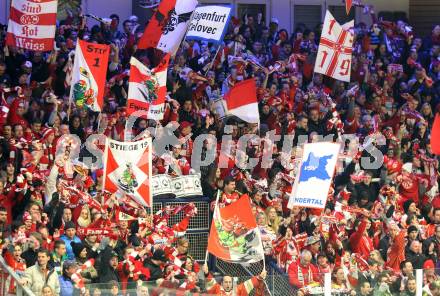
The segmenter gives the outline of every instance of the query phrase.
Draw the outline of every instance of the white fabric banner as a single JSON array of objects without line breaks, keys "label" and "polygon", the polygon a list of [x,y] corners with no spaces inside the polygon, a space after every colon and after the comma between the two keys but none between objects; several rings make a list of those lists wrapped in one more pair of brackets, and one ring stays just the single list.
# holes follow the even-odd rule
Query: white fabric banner
[{"label": "white fabric banner", "polygon": [[215,42],[221,42],[231,14],[232,6],[223,6],[214,5],[210,6],[203,6],[197,7],[193,13],[191,21],[188,27],[187,39],[198,39],[210,41]]},{"label": "white fabric banner", "polygon": [[296,176],[295,181],[289,201],[288,206],[290,209],[294,206],[298,206],[308,208],[324,209],[328,195],[329,190],[332,182],[339,153],[341,147],[339,143],[325,142],[318,142],[316,143],[309,143],[304,145],[303,154],[298,175]]},{"label": "white fabric banner", "polygon": [[170,175],[163,174],[152,176],[152,192],[153,196],[163,195],[168,194],[173,194],[177,198],[187,197],[192,196],[203,196],[203,194],[200,179],[200,175],[186,175],[172,178]]},{"label": "white fabric banner", "polygon": [[314,70],[314,72],[323,74],[338,80],[349,82],[351,75],[352,48],[353,46],[354,35],[349,29],[354,26],[354,21],[349,22],[341,26],[335,19],[329,11],[327,11],[324,22]]}]

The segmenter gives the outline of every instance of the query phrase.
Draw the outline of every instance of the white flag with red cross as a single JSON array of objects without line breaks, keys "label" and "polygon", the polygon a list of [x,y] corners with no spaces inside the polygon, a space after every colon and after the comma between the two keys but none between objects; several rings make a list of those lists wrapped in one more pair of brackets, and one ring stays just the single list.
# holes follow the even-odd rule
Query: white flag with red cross
[{"label": "white flag with red cross", "polygon": [[112,192],[121,192],[130,197],[139,204],[146,207],[152,207],[152,192],[150,188],[152,172],[152,147],[151,138],[146,139],[134,142],[120,142],[107,138],[104,154],[104,180],[103,189]]},{"label": "white flag with red cross", "polygon": [[341,25],[337,22],[331,13],[327,10],[325,18],[319,46],[314,69],[315,73],[320,73],[341,81],[349,82],[351,74],[352,49],[354,37],[353,33],[348,30],[354,26],[354,21]]}]

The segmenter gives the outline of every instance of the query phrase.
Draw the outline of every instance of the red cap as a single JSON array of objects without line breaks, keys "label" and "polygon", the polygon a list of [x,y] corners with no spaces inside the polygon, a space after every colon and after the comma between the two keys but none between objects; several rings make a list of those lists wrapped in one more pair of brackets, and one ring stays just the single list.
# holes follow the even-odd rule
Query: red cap
[{"label": "red cap", "polygon": [[429,259],[425,261],[423,265],[423,268],[426,269],[431,269],[435,268],[435,266],[434,262],[430,259]]},{"label": "red cap", "polygon": [[96,170],[96,177],[102,177],[103,175],[103,169],[100,169]]},{"label": "red cap", "polygon": [[54,135],[55,133],[55,129],[53,128],[48,128],[44,130],[42,134],[42,140],[47,140],[47,139],[50,135]]},{"label": "red cap", "polygon": [[187,121],[184,121],[180,123],[180,127],[178,128],[183,129],[188,127],[192,127],[193,124]]}]

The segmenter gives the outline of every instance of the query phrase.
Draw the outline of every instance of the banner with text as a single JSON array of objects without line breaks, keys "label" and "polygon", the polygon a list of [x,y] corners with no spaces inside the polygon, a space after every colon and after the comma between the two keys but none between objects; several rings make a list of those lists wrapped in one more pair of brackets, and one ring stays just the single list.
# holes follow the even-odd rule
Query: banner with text
[{"label": "banner with text", "polygon": [[24,0],[12,0],[10,8],[10,14],[6,39],[6,45],[22,48],[35,51],[49,51],[54,49],[54,40],[56,28],[57,8],[57,0],[42,0],[38,1]]},{"label": "banner with text", "polygon": [[323,142],[318,142],[316,143],[309,143],[304,145],[303,154],[299,169],[299,173],[297,174],[288,205],[290,209],[295,206],[310,208],[324,209],[327,199],[330,186],[332,182],[339,153],[341,147],[339,143]]},{"label": "banner with text", "polygon": [[72,77],[70,95],[70,102],[74,101],[77,107],[82,107],[84,106],[95,112],[101,112],[103,107],[104,95],[110,48],[108,45],[92,43],[87,42],[82,40],[78,40],[76,47],[74,64],[72,71]]},{"label": "banner with text", "polygon": [[165,99],[167,92],[166,86],[167,78],[167,72],[170,56],[168,53],[161,61],[161,63],[155,68],[151,70],[134,57],[131,58],[130,63],[131,65],[130,72],[127,107],[127,114],[129,115],[137,111],[144,111],[145,114],[148,119],[158,120],[162,120],[165,112]]},{"label": "banner with text", "polygon": [[210,6],[205,6],[197,7],[193,14],[191,21],[189,25],[187,34],[186,39],[196,39],[207,40],[213,42],[221,42],[224,34],[227,28],[227,25],[231,15],[232,7],[230,6],[223,6],[214,5]]},{"label": "banner with text", "polygon": [[139,204],[148,207],[152,207],[152,192],[150,188],[151,184],[152,168],[152,145],[151,138],[135,142],[120,142],[107,138],[104,155],[104,180],[103,189],[112,192],[121,192],[129,196]]},{"label": "banner with text", "polygon": [[180,198],[192,196],[203,196],[203,192],[201,186],[200,175],[186,175],[172,178],[170,175],[163,174],[152,176],[152,192],[153,196],[164,195],[175,195],[176,198]]}]

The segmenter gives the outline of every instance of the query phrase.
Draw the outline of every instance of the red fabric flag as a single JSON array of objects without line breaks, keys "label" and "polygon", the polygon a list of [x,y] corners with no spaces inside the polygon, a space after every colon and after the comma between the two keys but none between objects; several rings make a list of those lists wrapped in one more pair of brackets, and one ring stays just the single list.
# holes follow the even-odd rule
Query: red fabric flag
[{"label": "red fabric flag", "polygon": [[347,15],[349,15],[352,5],[352,0],[345,0],[346,10]]},{"label": "red fabric flag", "polygon": [[254,79],[248,79],[237,84],[229,90],[225,97],[227,108],[229,113],[236,116],[241,119],[247,122],[254,123],[259,123],[259,114],[258,107],[257,94],[256,83]]},{"label": "red fabric flag", "polygon": [[[162,120],[164,115],[165,109],[167,70],[170,56],[168,53],[162,60],[162,62],[155,68],[151,70],[134,57],[131,58],[130,63],[131,65],[130,72],[127,107],[127,114],[130,115],[137,111],[144,111],[147,119]],[[137,115],[144,117],[143,113]]]},{"label": "red fabric flag", "polygon": [[139,41],[138,45],[138,49],[157,48],[168,53],[174,53],[178,48],[184,36],[192,13],[198,4],[198,0],[162,0],[157,10],[152,17],[145,30],[143,35]]},{"label": "red fabric flag", "polygon": [[152,206],[152,193],[150,189],[151,179],[152,174],[151,137],[144,140],[135,142],[118,142],[107,138],[104,156],[104,180],[103,189],[111,192],[115,192],[119,191],[130,197],[141,206],[149,207]]},{"label": "red fabric flag", "polygon": [[432,152],[436,155],[440,155],[440,115],[437,113],[435,117],[435,118],[432,129],[431,134],[430,140]]},{"label": "red fabric flag", "polygon": [[208,241],[208,251],[216,257],[226,261],[244,264],[256,262],[264,259],[264,253],[261,241],[260,232],[256,223],[250,204],[250,200],[248,196],[244,196],[232,204],[222,208],[216,207],[214,214],[210,233]]}]

